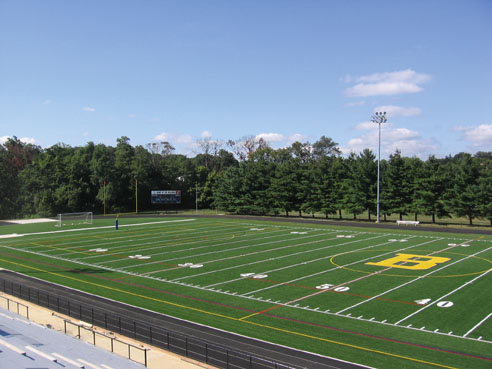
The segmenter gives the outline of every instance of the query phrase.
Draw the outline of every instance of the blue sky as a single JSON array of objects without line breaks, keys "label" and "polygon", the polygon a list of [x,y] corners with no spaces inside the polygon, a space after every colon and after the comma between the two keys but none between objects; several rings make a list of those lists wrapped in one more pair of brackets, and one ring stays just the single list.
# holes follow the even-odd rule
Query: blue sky
[{"label": "blue sky", "polygon": [[192,156],[197,152],[196,141],[202,139],[225,141],[250,136],[264,137],[274,148],[290,145],[294,140],[314,142],[323,135],[330,137],[347,153],[369,148],[377,151],[377,125],[369,122],[375,111],[387,111],[390,120],[382,128],[382,155],[386,156],[398,149],[405,155],[427,158],[430,153],[440,157],[461,152],[492,151],[492,0],[339,1],[240,0],[134,1],[53,1],[0,0],[0,142],[13,135],[46,148],[60,142],[73,146],[83,146],[89,141],[115,146],[117,137],[128,136],[132,145],[140,145],[167,140],[177,148],[176,152]]}]

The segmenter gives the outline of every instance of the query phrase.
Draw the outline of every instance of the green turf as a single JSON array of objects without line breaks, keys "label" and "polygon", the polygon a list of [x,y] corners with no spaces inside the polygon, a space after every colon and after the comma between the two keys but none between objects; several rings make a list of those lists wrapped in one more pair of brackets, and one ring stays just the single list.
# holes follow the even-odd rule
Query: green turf
[{"label": "green turf", "polygon": [[[324,355],[379,368],[437,368],[490,368],[492,364],[492,317],[485,319],[492,311],[491,293],[492,269],[492,236],[460,235],[422,232],[406,228],[399,230],[359,229],[328,226],[227,219],[192,219],[121,218],[119,231],[114,229],[114,219],[94,219],[94,224],[59,228],[46,224],[0,227],[0,234],[26,234],[20,237],[0,238],[0,267],[23,273],[196,322]],[[409,260],[385,266],[399,254],[419,255],[416,260]],[[421,270],[407,269],[413,265],[426,267]]]}]

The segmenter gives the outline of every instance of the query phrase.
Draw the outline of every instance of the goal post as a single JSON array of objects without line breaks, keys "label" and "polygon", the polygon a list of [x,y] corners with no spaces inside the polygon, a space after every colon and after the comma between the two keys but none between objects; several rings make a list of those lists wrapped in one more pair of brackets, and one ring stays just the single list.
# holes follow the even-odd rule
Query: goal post
[{"label": "goal post", "polygon": [[87,224],[93,224],[93,212],[79,212],[77,213],[62,213],[57,215],[57,222],[56,226],[60,227],[68,225]]}]

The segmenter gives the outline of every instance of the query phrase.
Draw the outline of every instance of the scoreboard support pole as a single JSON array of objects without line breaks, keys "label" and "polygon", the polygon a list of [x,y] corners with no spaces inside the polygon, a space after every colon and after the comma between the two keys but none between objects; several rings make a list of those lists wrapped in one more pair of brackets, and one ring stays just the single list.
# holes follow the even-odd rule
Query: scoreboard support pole
[{"label": "scoreboard support pole", "polygon": [[135,213],[138,214],[138,179],[135,179],[135,187],[136,185],[135,194],[136,199],[135,208]]}]

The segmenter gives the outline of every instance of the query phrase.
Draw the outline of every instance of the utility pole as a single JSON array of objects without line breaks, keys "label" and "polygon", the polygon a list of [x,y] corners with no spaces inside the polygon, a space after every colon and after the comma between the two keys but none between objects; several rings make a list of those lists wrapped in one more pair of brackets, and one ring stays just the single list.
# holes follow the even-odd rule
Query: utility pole
[{"label": "utility pole", "polygon": [[381,140],[381,124],[387,122],[386,113],[387,112],[376,112],[373,116],[371,120],[374,123],[378,124],[379,131],[378,134],[378,160],[377,183],[377,219],[376,223],[380,223],[380,162]]}]

